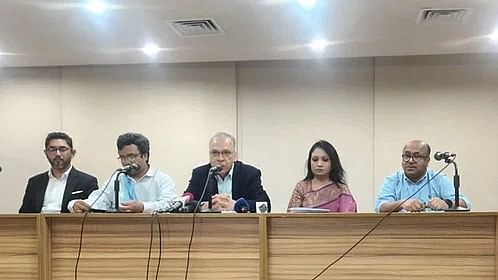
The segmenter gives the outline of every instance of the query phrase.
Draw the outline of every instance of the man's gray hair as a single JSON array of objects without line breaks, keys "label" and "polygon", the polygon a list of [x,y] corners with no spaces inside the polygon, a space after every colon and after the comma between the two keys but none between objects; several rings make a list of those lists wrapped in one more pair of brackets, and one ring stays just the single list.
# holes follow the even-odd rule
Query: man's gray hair
[{"label": "man's gray hair", "polygon": [[236,146],[236,142],[235,137],[228,133],[224,132],[218,132],[210,139],[209,144],[211,145],[212,142],[216,139],[224,140],[229,139],[231,140],[235,148]]}]

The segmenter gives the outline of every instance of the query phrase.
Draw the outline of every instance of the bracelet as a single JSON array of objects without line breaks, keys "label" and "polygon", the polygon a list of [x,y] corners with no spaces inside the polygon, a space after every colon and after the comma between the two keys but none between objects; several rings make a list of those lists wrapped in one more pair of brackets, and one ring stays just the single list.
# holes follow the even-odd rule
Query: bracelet
[{"label": "bracelet", "polygon": [[446,204],[447,204],[449,208],[452,208],[453,204],[453,201],[449,199],[446,199],[444,200]]}]

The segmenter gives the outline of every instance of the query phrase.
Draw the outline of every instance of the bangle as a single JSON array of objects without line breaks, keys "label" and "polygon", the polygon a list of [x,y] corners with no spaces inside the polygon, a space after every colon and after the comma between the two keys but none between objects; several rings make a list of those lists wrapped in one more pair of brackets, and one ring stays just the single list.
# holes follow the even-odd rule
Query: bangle
[{"label": "bangle", "polygon": [[444,200],[446,204],[447,204],[449,208],[452,208],[453,204],[453,201],[449,199],[446,199]]}]

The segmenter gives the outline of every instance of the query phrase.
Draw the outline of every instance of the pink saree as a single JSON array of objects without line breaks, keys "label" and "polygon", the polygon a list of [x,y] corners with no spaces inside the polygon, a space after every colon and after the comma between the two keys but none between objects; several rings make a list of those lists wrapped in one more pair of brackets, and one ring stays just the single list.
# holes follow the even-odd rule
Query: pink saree
[{"label": "pink saree", "polygon": [[357,212],[357,205],[347,185],[333,183],[324,186],[317,190],[311,190],[311,180],[306,180],[298,183],[295,187],[290,199],[288,206],[288,212],[290,208],[299,207],[316,208],[327,209],[333,212]]}]

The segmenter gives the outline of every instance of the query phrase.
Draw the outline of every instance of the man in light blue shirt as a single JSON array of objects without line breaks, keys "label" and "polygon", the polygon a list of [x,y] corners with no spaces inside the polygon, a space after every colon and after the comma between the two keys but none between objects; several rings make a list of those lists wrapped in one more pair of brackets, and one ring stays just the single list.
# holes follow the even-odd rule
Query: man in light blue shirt
[{"label": "man in light blue shirt", "polygon": [[[375,211],[380,212],[399,211],[403,210],[413,212],[419,211],[426,207],[431,209],[442,210],[447,209],[453,206],[455,202],[455,195],[453,183],[445,175],[441,174],[435,177],[436,172],[428,168],[431,150],[428,144],[419,140],[412,140],[405,145],[402,152],[402,165],[403,171],[399,171],[385,179],[376,201]],[[470,209],[471,205],[470,200],[460,193],[459,205]],[[427,182],[430,182],[423,187],[420,191],[411,198],[404,202],[403,201],[412,195]]]},{"label": "man in light blue shirt", "polygon": [[[119,207],[119,212],[148,213],[167,210],[173,204],[173,200],[178,197],[175,189],[175,185],[171,177],[160,171],[152,169],[149,164],[150,150],[149,140],[143,135],[136,133],[126,133],[119,136],[117,142],[118,154],[118,158],[123,166],[129,166],[132,164],[136,167],[130,169],[129,174],[124,174],[119,177],[120,186],[119,199],[120,202]],[[114,194],[114,182],[116,174],[106,184],[103,189],[94,191],[86,200],[73,200],[68,205],[68,209],[72,212],[85,212],[90,210],[91,205],[93,209],[106,210],[111,210],[115,207]]]}]

